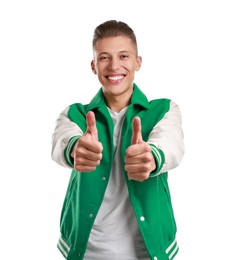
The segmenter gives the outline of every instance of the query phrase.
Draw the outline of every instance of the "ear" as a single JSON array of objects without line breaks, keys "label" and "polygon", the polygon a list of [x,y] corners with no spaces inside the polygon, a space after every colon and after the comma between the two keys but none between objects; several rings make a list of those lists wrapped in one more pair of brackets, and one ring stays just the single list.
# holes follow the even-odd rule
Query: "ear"
[{"label": "ear", "polygon": [[139,71],[141,67],[142,63],[142,57],[141,56],[137,56],[137,62],[136,71]]},{"label": "ear", "polygon": [[96,74],[97,74],[97,72],[95,68],[95,63],[93,59],[91,62],[91,68],[93,73]]}]

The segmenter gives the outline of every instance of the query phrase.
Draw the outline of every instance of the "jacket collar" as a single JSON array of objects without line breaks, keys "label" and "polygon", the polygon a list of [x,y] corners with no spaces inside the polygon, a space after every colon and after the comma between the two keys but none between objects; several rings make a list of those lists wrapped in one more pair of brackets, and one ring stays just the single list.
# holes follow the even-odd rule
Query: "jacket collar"
[{"label": "jacket collar", "polygon": [[[138,105],[146,109],[149,107],[149,103],[146,96],[144,94],[137,86],[134,82],[133,87],[133,92],[130,104],[134,106]],[[102,88],[100,88],[100,89],[88,105],[86,111],[87,109],[87,112],[91,110],[95,110],[103,106],[106,106],[106,102],[103,93]]]}]

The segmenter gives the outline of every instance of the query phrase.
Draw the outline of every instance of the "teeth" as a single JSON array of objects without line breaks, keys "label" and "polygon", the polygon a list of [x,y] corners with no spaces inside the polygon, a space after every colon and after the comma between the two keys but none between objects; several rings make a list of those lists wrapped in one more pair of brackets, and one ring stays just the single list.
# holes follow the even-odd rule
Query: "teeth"
[{"label": "teeth", "polygon": [[114,81],[122,79],[123,77],[121,74],[120,76],[108,77],[110,80],[114,80]]}]

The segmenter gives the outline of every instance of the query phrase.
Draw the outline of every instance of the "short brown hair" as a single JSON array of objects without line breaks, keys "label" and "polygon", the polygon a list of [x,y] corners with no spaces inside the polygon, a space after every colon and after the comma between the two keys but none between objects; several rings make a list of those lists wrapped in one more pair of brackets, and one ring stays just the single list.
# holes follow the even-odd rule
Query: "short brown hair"
[{"label": "short brown hair", "polygon": [[137,43],[136,37],[134,32],[126,23],[119,21],[113,20],[109,20],[105,22],[96,27],[94,31],[93,40],[92,45],[93,43],[93,49],[95,49],[96,42],[101,39],[109,37],[124,36],[125,36],[131,39],[135,47],[136,51],[136,53],[138,52]]}]

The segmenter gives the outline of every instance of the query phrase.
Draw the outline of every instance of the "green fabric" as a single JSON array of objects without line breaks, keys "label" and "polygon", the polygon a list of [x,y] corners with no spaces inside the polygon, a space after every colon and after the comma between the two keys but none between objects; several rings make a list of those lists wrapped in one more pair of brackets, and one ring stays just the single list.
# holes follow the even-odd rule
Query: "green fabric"
[{"label": "green fabric", "polygon": [[[70,251],[66,259],[75,260],[83,259],[90,232],[104,196],[113,162],[113,122],[106,105],[101,88],[96,95],[88,105],[83,105],[78,103],[71,106],[68,112],[69,119],[75,123],[85,132],[86,130],[86,113],[91,110],[95,113],[98,132],[98,137],[103,146],[103,157],[100,164],[95,171],[88,173],[83,173],[72,170],[71,178],[69,182],[68,188],[61,215],[61,233],[70,246]],[[157,169],[152,173],[150,178],[142,182],[128,180],[126,171],[124,169],[124,174],[128,188],[130,198],[138,223],[140,229],[149,254],[153,260],[155,255],[160,260],[169,260],[165,251],[175,238],[176,226],[172,208],[167,179],[168,173],[163,173],[154,177],[154,175],[161,169],[165,159],[162,151],[157,148],[154,149],[158,149],[153,153],[157,164]],[[166,99],[159,99],[148,102],[147,98],[134,83],[134,90],[129,107],[126,114],[122,129],[121,140],[121,158],[124,158],[126,150],[131,144],[132,132],[132,119],[136,116],[140,116],[142,127],[142,136],[144,141],[147,141],[149,134],[157,123],[164,117],[165,113],[169,111],[170,105],[170,100]],[[66,148],[64,153],[70,153],[71,149]],[[141,221],[142,216],[145,220]]]}]

